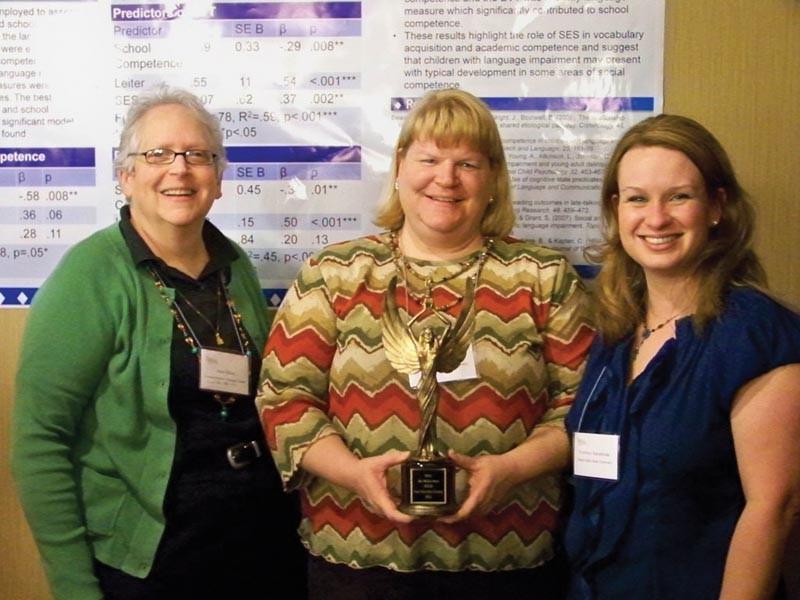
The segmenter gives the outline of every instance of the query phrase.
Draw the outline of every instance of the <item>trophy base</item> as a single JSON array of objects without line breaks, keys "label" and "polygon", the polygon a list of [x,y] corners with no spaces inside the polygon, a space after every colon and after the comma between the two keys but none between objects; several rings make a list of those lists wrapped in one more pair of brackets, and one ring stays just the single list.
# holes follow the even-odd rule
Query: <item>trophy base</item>
[{"label": "trophy base", "polygon": [[401,467],[401,502],[398,508],[403,513],[415,516],[432,517],[448,515],[457,511],[458,507],[455,497],[455,477],[456,465],[448,457],[443,457],[427,460],[412,457],[403,463]]}]

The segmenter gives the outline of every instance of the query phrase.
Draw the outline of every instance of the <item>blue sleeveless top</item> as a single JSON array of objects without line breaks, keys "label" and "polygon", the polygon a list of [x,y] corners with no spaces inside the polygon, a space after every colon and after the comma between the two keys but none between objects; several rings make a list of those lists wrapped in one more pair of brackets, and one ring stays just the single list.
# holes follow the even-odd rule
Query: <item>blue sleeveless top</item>
[{"label": "blue sleeveless top", "polygon": [[800,316],[753,289],[736,288],[727,295],[723,314],[697,336],[689,317],[677,321],[675,338],[666,342],[644,370],[630,385],[625,385],[630,362],[631,338],[609,348],[597,339],[590,354],[583,382],[566,422],[571,436],[575,431],[620,435],[619,481],[574,477],[574,503],[566,525],[565,543],[572,570],[570,598],[704,600],[718,597],[729,543],[745,502],[736,462],[730,420],[731,407],[737,391],[749,381],[780,366],[800,362]]}]

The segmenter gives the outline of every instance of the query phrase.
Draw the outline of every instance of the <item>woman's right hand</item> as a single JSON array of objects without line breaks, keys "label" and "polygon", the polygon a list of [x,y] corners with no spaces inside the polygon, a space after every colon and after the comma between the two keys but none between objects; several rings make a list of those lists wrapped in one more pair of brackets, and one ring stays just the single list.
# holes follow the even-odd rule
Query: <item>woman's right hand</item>
[{"label": "woman's right hand", "polygon": [[308,448],[301,462],[301,467],[308,472],[328,480],[357,494],[367,509],[377,515],[397,523],[409,523],[415,518],[397,510],[397,502],[389,492],[387,473],[388,469],[403,462],[411,454],[407,451],[392,450],[381,455],[360,459],[349,450],[338,435],[330,435],[317,441]]},{"label": "woman's right hand", "polygon": [[393,450],[381,455],[358,459],[358,466],[354,474],[354,480],[353,491],[358,494],[367,509],[376,514],[397,523],[408,523],[415,518],[398,511],[397,502],[390,493],[386,474],[388,469],[405,461],[411,453],[405,451]]}]

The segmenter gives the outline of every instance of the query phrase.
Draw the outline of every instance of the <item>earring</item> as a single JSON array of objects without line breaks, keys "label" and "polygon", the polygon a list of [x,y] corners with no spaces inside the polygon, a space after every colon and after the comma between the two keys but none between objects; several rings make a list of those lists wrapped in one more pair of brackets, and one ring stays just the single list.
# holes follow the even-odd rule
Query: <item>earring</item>
[{"label": "earring", "polygon": [[399,190],[399,183],[396,179],[394,183],[394,188],[395,190]]},{"label": "earring", "polygon": [[719,220],[715,220],[711,222],[711,224],[712,228],[717,227],[719,223]]},{"label": "earring", "polygon": [[496,200],[492,197],[491,196],[488,200],[488,203],[491,204]]}]

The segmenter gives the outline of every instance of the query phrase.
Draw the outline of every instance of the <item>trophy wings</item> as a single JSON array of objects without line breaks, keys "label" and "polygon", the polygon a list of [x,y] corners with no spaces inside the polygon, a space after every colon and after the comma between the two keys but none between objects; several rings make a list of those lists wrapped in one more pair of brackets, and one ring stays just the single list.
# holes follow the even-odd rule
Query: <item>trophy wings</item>
[{"label": "trophy wings", "polygon": [[421,359],[433,349],[436,372],[450,372],[457,368],[463,360],[472,337],[474,320],[474,282],[468,278],[462,309],[454,325],[450,326],[446,318],[433,308],[434,312],[447,324],[440,342],[434,341],[437,349],[429,348],[429,343],[418,341],[411,333],[401,319],[396,301],[396,287],[397,279],[395,275],[389,283],[381,323],[383,330],[383,340],[384,350],[388,360],[398,372],[407,373],[426,370],[426,365],[421,365]]},{"label": "trophy wings", "polygon": [[453,327],[447,330],[441,344],[441,350],[437,363],[437,371],[444,372],[450,372],[456,369],[464,359],[472,338],[475,312],[474,303],[474,282],[473,278],[468,278],[461,311]]},{"label": "trophy wings", "polygon": [[417,345],[416,341],[401,320],[396,302],[396,286],[397,278],[393,277],[389,284],[385,299],[384,309],[381,321],[383,332],[383,340],[384,350],[388,360],[398,372],[407,373],[412,373],[420,370]]}]

